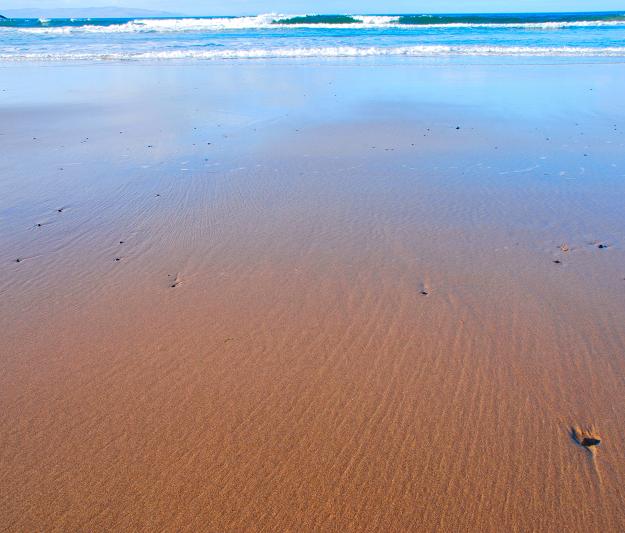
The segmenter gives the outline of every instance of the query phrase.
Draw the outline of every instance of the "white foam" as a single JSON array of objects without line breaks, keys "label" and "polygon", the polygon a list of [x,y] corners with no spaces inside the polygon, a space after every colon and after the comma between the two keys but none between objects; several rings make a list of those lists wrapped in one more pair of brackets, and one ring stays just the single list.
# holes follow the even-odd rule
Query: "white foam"
[{"label": "white foam", "polygon": [[[361,22],[358,24],[349,24],[346,26],[353,27],[357,27],[361,28],[364,26],[372,26],[376,27],[385,26],[390,26],[397,25],[398,17],[384,16],[359,16],[353,16],[354,19]],[[337,25],[331,25],[335,27]]]},{"label": "white foam", "polygon": [[125,53],[90,53],[80,52],[0,54],[0,61],[74,61],[89,60],[93,61],[154,60],[177,60],[184,59],[207,60],[242,59],[353,57],[395,56],[416,57],[457,56],[505,56],[538,57],[625,57],[625,47],[579,47],[487,46],[467,45],[461,46],[433,45],[402,47],[355,47],[349,46],[327,47],[229,50],[221,48],[209,50],[185,49],[165,51]]}]

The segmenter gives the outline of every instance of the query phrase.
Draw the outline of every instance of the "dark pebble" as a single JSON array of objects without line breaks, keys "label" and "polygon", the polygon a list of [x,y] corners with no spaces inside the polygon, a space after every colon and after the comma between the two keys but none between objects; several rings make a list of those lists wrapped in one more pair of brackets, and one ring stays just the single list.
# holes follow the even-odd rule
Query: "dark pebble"
[{"label": "dark pebble", "polygon": [[582,441],[581,440],[581,445],[585,447],[590,447],[599,445],[601,441],[597,438],[589,437],[584,437]]}]

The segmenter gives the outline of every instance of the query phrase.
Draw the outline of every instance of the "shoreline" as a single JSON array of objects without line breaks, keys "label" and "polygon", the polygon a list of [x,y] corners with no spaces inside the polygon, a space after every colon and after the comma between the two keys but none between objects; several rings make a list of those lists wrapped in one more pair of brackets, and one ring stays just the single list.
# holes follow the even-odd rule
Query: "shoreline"
[{"label": "shoreline", "polygon": [[281,57],[260,57],[200,58],[174,58],[154,59],[150,58],[102,59],[33,59],[23,60],[0,59],[0,68],[13,68],[38,66],[43,67],[56,67],[71,66],[82,67],[127,65],[151,67],[158,66],[188,66],[192,67],[218,65],[258,64],[269,66],[316,64],[323,66],[334,66],[341,65],[359,67],[374,67],[395,66],[405,64],[415,64],[426,67],[443,68],[453,65],[467,65],[486,66],[490,65],[509,66],[558,66],[608,64],[621,64],[625,62],[625,53],[621,55],[604,56],[598,55],[553,55],[549,56],[531,55],[476,55],[472,54],[462,55],[414,55],[331,56]]}]

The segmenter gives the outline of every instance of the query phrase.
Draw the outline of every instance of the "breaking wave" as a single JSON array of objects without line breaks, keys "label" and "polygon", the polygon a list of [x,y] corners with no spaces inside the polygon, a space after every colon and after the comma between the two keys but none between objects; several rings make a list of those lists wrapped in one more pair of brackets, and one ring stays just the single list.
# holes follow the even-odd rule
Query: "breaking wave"
[{"label": "breaking wave", "polygon": [[571,27],[586,27],[625,26],[625,13],[611,13],[609,14],[544,14],[522,15],[411,15],[383,16],[353,15],[291,15],[269,14],[247,17],[122,19],[12,19],[0,21],[0,28],[29,33],[82,33],[185,32],[202,32],[253,29],[274,28],[435,28],[518,28],[550,30]]}]

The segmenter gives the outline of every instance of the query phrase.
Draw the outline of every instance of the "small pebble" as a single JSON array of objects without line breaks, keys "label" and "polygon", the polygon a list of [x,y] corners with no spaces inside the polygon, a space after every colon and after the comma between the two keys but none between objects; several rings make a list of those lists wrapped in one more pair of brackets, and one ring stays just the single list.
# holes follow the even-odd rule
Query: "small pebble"
[{"label": "small pebble", "polygon": [[591,428],[587,429],[578,427],[572,427],[572,436],[578,444],[586,448],[589,448],[597,446],[601,443],[601,437],[595,430]]},{"label": "small pebble", "polygon": [[599,445],[601,441],[599,438],[589,437],[584,437],[581,443],[582,446],[587,447],[595,446]]}]

